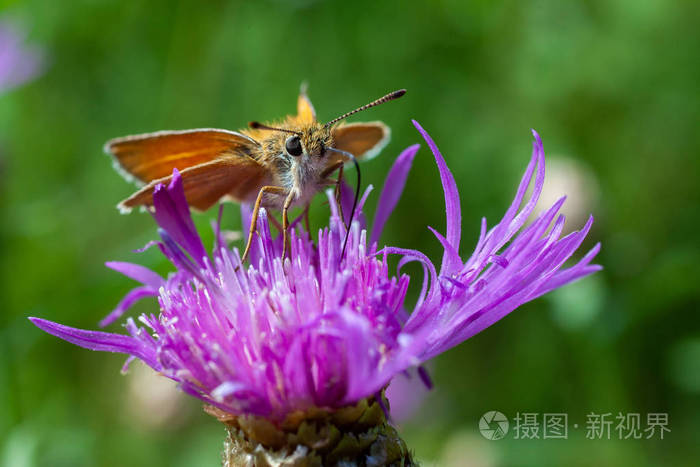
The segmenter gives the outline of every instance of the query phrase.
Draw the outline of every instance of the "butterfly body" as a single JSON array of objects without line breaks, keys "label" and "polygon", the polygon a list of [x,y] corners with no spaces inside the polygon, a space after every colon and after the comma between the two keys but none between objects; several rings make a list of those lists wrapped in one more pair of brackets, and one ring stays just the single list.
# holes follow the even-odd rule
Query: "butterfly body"
[{"label": "butterfly body", "polygon": [[[241,132],[259,141],[261,145],[259,149],[252,152],[250,156],[264,166],[271,168],[267,177],[262,181],[258,189],[266,185],[278,186],[284,188],[286,192],[294,194],[291,207],[308,204],[314,195],[326,187],[334,183],[333,179],[326,173],[328,169],[339,162],[339,157],[326,149],[333,147],[334,142],[331,130],[318,123],[301,126],[296,125],[292,122],[272,123],[273,127],[298,131],[303,150],[302,154],[298,156],[292,156],[285,149],[285,145],[288,135],[282,132],[273,132],[262,130],[242,130]],[[285,197],[281,194],[266,194],[262,202],[263,207],[282,210]]]}]

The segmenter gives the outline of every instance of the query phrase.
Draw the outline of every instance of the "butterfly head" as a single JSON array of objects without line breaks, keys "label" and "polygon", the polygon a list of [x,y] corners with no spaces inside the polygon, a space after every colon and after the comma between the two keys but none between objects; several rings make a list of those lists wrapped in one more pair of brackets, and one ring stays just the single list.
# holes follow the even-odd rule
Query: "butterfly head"
[{"label": "butterfly head", "polygon": [[297,159],[299,161],[308,158],[321,158],[326,155],[327,148],[332,146],[333,140],[332,129],[316,122],[299,127],[271,127],[258,122],[251,122],[250,127],[254,129],[263,129],[276,130],[276,134],[271,135],[271,143],[280,146],[279,153],[291,160]]}]

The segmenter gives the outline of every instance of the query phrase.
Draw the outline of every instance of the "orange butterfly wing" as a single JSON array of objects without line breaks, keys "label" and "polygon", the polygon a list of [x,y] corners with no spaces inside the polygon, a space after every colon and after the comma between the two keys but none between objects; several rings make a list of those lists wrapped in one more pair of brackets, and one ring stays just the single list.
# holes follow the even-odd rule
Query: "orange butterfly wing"
[{"label": "orange butterfly wing", "polygon": [[295,118],[297,122],[305,124],[310,124],[316,122],[316,113],[313,105],[307,95],[306,90],[306,85],[302,84],[299,96],[297,102],[297,115]]},{"label": "orange butterfly wing", "polygon": [[388,144],[390,137],[390,131],[388,127],[381,122],[377,121],[376,122],[356,123],[341,125],[333,129],[333,133],[334,147],[348,152],[352,154],[358,159],[370,159],[375,156]]},{"label": "orange butterfly wing", "polygon": [[181,170],[215,160],[221,154],[230,153],[250,154],[259,144],[248,136],[232,131],[216,129],[196,129],[180,131],[166,131],[130,136],[114,139],[106,143],[104,151],[113,156],[118,169],[129,179],[133,178],[136,182],[147,183],[171,175],[174,168]]},{"label": "orange butterfly wing", "polygon": [[267,177],[264,167],[251,156],[260,144],[253,139],[240,133],[216,129],[198,129],[181,131],[166,131],[132,136],[111,140],[105,146],[105,151],[114,157],[117,166],[125,176],[134,178],[137,182],[146,183],[144,187],[118,205],[121,212],[129,212],[133,207],[152,205],[153,190],[159,183],[168,184],[172,177],[172,172],[175,167],[181,172],[186,197],[192,208],[205,211],[223,197],[228,197],[236,201],[248,201],[255,196]]},{"label": "orange butterfly wing", "polygon": [[[225,156],[219,159],[188,168],[180,172],[182,179],[186,198],[190,206],[201,211],[207,210],[222,198],[226,197],[238,202],[252,201],[261,187],[265,184],[266,172],[263,167],[252,158],[240,156]],[[151,206],[153,202],[153,191],[158,184],[169,184],[172,179],[172,175],[153,181],[131,196],[120,203],[117,207],[123,212],[128,212],[133,208],[139,206]]]}]

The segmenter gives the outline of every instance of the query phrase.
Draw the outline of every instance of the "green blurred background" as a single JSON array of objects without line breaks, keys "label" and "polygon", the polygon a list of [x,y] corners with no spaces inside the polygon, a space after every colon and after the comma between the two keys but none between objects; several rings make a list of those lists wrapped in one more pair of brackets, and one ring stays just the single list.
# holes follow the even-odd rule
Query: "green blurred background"
[{"label": "green blurred background", "polygon": [[[693,1],[634,0],[544,1],[261,1],[242,2],[169,0],[145,2],[85,0],[68,1],[0,1],[2,14],[28,30],[28,42],[46,50],[47,68],[36,80],[0,95],[0,285],[0,463],[13,466],[218,465],[224,430],[200,409],[199,401],[183,397],[136,365],[126,377],[119,373],[124,357],[85,351],[42,333],[25,319],[33,315],[92,330],[133,284],[102,265],[105,260],[138,260],[164,273],[170,269],[155,252],[131,253],[156,235],[148,215],[120,216],[113,206],[133,190],[113,169],[100,147],[109,138],[137,132],[198,127],[240,128],[252,119],[272,119],[293,111],[299,84],[306,79],[320,119],[328,119],[398,87],[410,90],[404,99],[368,112],[354,121],[381,119],[393,127],[393,140],[380,157],[363,165],[363,178],[378,187],[399,150],[420,140],[409,119],[417,118],[439,144],[461,189],[465,255],[474,243],[483,214],[493,225],[508,206],[530,155],[530,127],[541,132],[548,158],[549,196],[570,193],[568,230],[581,225],[589,211],[597,216],[585,248],[603,242],[598,260],[604,271],[525,306],[496,325],[435,360],[431,368],[436,387],[413,417],[400,425],[403,435],[425,465],[693,465],[699,457],[700,377],[698,202],[699,163],[700,3]],[[423,143],[402,200],[382,241],[425,251],[438,260],[439,246],[425,226],[445,227],[442,194],[433,159]],[[569,440],[484,440],[476,427],[480,415],[497,409],[512,419],[519,412],[564,412],[569,414]],[[668,413],[670,431],[663,440],[587,440],[585,434],[586,413]],[[235,208],[229,207],[224,218],[228,228],[239,227]],[[319,224],[327,212],[318,199],[313,214]],[[212,211],[195,219],[205,233]],[[144,301],[132,313],[154,310],[154,301]]]}]

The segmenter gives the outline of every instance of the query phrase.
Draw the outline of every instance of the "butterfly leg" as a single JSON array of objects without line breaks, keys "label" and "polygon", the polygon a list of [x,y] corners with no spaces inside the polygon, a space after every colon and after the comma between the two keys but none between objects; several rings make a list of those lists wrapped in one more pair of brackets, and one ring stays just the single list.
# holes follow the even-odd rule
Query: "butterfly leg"
[{"label": "butterfly leg", "polygon": [[282,212],[283,220],[283,249],[282,258],[284,261],[288,247],[289,238],[288,237],[288,228],[289,226],[288,211],[295,197],[295,193],[292,191],[290,191],[286,198],[284,203]]},{"label": "butterfly leg", "polygon": [[311,206],[307,203],[305,207],[303,212],[304,220],[304,224],[306,231],[310,236],[311,234],[310,227],[309,210],[309,206]]},{"label": "butterfly leg", "polygon": [[336,201],[338,208],[341,221],[345,226],[344,214],[342,208],[341,197],[341,189],[343,181],[343,174],[344,166],[340,165],[338,172],[337,182],[335,188],[335,195]]},{"label": "butterfly leg", "polygon": [[[329,186],[335,185],[335,195],[341,221],[345,224],[344,219],[342,208],[341,199],[341,187],[343,176],[344,162],[339,162],[327,168],[321,175],[325,179],[326,179]],[[331,174],[338,169],[338,178],[335,180],[326,178]]]},{"label": "butterfly leg", "polygon": [[280,233],[284,230],[283,229],[281,223],[277,220],[275,216],[274,216],[270,213],[269,215],[268,213],[268,218],[270,221]]},{"label": "butterfly leg", "polygon": [[[275,186],[263,186],[260,190],[256,199],[253,210],[253,215],[251,221],[247,243],[243,255],[241,259],[241,263],[245,262],[249,254],[252,244],[253,236],[255,232],[260,208],[265,193],[287,194],[287,190],[281,187]],[[285,234],[286,236],[286,229]]]}]

